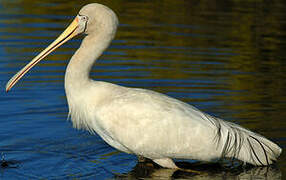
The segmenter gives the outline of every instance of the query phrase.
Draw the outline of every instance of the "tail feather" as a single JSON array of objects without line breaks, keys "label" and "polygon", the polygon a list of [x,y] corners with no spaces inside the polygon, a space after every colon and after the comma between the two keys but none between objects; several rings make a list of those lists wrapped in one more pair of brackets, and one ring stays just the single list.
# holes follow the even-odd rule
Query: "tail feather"
[{"label": "tail feather", "polygon": [[220,140],[219,140],[222,147],[222,157],[235,158],[248,163],[258,166],[262,166],[269,165],[276,161],[282,151],[280,147],[271,141],[262,136],[244,128],[236,124],[220,120],[218,120],[219,126]]}]

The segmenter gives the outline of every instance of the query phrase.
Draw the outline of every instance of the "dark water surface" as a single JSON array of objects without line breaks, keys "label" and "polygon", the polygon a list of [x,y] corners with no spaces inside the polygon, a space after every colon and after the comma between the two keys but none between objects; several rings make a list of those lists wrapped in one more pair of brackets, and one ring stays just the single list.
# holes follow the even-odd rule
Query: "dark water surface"
[{"label": "dark water surface", "polygon": [[[208,113],[239,124],[272,139],[284,149],[286,145],[286,23],[286,1],[281,0],[273,1],[185,1],[164,0],[160,1],[125,0],[107,1],[98,1],[112,8],[117,14],[121,23],[116,37],[112,44],[97,63],[92,72],[93,78],[126,86],[146,88],[161,92],[189,103]],[[166,170],[145,168],[138,164],[135,156],[119,152],[109,146],[96,135],[92,135],[87,132],[73,129],[70,122],[66,121],[68,109],[65,97],[63,82],[66,64],[80,43],[80,38],[71,41],[57,50],[29,73],[7,94],[4,89],[9,78],[56,38],[71,21],[82,5],[95,1],[39,0],[1,0],[0,5],[0,151],[2,157],[0,171],[0,179],[101,179],[147,177],[164,178],[173,177],[201,179],[283,179],[286,175],[285,152],[279,159],[275,167],[247,169],[235,168],[231,171],[221,170],[212,173],[213,167],[203,168],[209,175],[194,176],[194,174],[179,173]]]}]

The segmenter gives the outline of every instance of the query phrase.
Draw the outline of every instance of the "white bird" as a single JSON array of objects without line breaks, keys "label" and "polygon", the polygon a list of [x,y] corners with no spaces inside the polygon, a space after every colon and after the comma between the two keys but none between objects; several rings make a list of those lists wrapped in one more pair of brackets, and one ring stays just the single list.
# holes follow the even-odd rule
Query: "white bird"
[{"label": "white bird", "polygon": [[121,151],[150,159],[161,166],[167,168],[178,168],[173,160],[174,158],[183,159],[193,159],[203,161],[211,161],[223,158],[235,158],[247,163],[259,166],[269,165],[276,161],[282,150],[279,146],[264,137],[233,123],[216,118],[204,113],[192,106],[176,99],[150,90],[135,88],[124,87],[106,82],[90,80],[89,73],[96,60],[109,45],[115,35],[118,24],[118,20],[116,14],[109,8],[100,4],[95,3],[84,6],[74,20],[58,38],[15,75],[10,80],[5,87],[8,92],[23,75],[55,49],[73,37],[79,34],[86,34],[79,48],[72,57],[67,67],[65,75],[65,88],[69,109],[69,113],[74,127],[80,129],[85,129],[91,132],[95,132],[105,141],[113,147]]}]

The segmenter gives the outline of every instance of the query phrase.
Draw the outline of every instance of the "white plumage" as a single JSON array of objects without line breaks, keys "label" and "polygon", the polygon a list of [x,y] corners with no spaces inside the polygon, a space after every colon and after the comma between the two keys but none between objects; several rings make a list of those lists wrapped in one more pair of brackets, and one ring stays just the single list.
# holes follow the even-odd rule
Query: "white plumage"
[{"label": "white plumage", "polygon": [[95,61],[108,46],[115,34],[118,23],[117,17],[114,12],[105,6],[96,3],[83,6],[75,20],[59,38],[26,66],[9,81],[7,85],[7,91],[33,66],[46,56],[57,47],[74,36],[81,33],[87,34],[80,47],[72,57],[66,71],[65,80],[65,87],[69,108],[69,114],[75,128],[82,128],[98,134],[109,144],[115,148],[127,153],[131,153],[151,159],[155,162],[164,167],[171,168],[178,168],[173,162],[171,158],[190,159],[194,159],[204,161],[211,161],[226,157],[231,158],[235,158],[254,165],[268,165],[273,163],[281,153],[281,148],[271,141],[236,124],[224,121],[206,114],[192,106],[183,102],[165,95],[149,90],[134,88],[129,88],[105,82],[94,81],[89,78],[89,73]]}]

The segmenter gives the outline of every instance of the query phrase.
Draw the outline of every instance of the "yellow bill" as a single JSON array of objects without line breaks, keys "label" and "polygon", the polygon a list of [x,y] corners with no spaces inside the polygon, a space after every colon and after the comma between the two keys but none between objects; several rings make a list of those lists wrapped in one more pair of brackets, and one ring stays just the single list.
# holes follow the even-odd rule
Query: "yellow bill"
[{"label": "yellow bill", "polygon": [[43,59],[57,48],[78,34],[77,30],[78,26],[78,17],[76,17],[73,21],[59,37],[45,49],[32,60],[16,74],[10,79],[6,85],[6,92],[7,92],[24,76],[29,70]]}]

